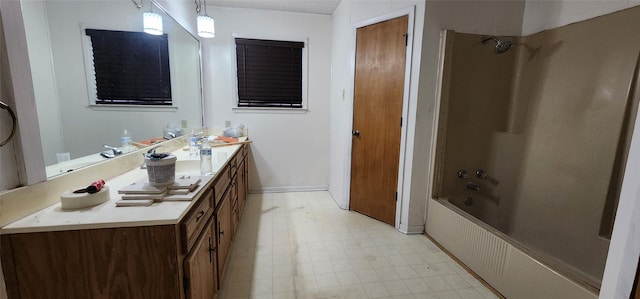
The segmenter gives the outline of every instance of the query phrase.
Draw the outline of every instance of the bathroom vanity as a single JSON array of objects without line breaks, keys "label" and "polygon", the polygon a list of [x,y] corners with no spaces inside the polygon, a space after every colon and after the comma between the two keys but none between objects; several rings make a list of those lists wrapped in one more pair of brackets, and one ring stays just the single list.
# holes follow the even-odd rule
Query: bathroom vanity
[{"label": "bathroom vanity", "polygon": [[[234,232],[238,225],[247,196],[248,176],[248,144],[220,147],[216,151],[227,151],[227,160],[212,163],[216,175],[200,177],[202,186],[191,201],[161,201],[146,207],[115,207],[118,189],[146,175],[144,171],[137,168],[107,181],[111,191],[111,201],[89,208],[71,211],[61,210],[60,202],[1,228],[1,258],[9,298],[214,298],[223,276]],[[175,173],[199,173],[199,161],[179,161]]]}]

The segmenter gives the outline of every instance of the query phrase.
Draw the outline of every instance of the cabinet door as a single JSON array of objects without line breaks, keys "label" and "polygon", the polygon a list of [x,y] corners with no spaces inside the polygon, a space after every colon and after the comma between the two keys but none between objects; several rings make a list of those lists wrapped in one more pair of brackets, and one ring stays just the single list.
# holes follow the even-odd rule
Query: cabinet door
[{"label": "cabinet door", "polygon": [[243,209],[247,196],[247,184],[246,162],[245,158],[240,164],[238,168],[238,189],[237,187],[238,193],[238,218],[240,218]]},{"label": "cabinet door", "polygon": [[217,233],[218,250],[217,248],[218,276],[220,279],[224,273],[226,260],[231,243],[231,206],[230,190],[228,190],[222,201],[216,213]]},{"label": "cabinet door", "polygon": [[231,199],[232,205],[231,203],[232,208],[231,213],[231,224],[232,240],[235,235],[238,226],[239,216],[239,211],[238,207],[239,207],[238,203],[239,199],[238,190],[239,192],[238,185],[239,175],[236,174],[231,181],[230,191],[232,192]]},{"label": "cabinet door", "polygon": [[238,201],[236,200],[233,205],[232,210],[231,220],[232,228],[233,235],[232,236],[232,240],[235,235],[239,224],[239,215],[238,211],[239,211]]},{"label": "cabinet door", "polygon": [[183,292],[180,288],[178,273],[181,266],[177,261],[178,250],[175,225],[157,225],[153,226],[90,229],[63,231],[25,233],[1,235],[1,246],[2,264],[9,298],[145,298],[164,299],[180,298]]},{"label": "cabinet door", "polygon": [[188,255],[184,261],[185,268],[184,270],[185,276],[184,287],[186,292],[186,298],[214,298],[217,288],[216,261],[216,248],[215,239],[213,233],[213,227],[211,224],[206,226],[196,244]]}]

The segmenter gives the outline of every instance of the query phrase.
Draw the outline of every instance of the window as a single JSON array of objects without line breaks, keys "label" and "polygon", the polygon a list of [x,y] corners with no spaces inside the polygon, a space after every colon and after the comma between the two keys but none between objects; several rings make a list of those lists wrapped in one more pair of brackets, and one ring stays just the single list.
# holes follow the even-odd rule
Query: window
[{"label": "window", "polygon": [[115,31],[106,30],[86,29],[85,34],[90,37],[93,59],[93,63],[95,78],[95,87],[96,95],[95,104],[100,105],[159,105],[172,106],[169,64],[168,37],[166,34],[157,36],[139,32]]},{"label": "window", "polygon": [[236,38],[237,85],[238,89],[238,107],[265,107],[288,108],[303,108],[303,98],[305,89],[303,85],[303,56],[304,42],[284,41],[252,39]]}]

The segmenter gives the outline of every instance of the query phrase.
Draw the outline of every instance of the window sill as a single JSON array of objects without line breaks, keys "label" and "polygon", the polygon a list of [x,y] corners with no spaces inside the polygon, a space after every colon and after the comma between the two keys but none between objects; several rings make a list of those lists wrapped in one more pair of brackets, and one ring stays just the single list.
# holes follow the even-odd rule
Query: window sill
[{"label": "window sill", "polygon": [[289,108],[267,107],[262,108],[260,107],[233,107],[232,109],[234,113],[253,113],[276,114],[304,114],[310,111],[306,108]]},{"label": "window sill", "polygon": [[146,111],[167,112],[171,112],[179,110],[177,106],[165,106],[143,105],[120,105],[116,104],[112,105],[99,105],[93,104],[88,106],[90,109],[96,111]]}]

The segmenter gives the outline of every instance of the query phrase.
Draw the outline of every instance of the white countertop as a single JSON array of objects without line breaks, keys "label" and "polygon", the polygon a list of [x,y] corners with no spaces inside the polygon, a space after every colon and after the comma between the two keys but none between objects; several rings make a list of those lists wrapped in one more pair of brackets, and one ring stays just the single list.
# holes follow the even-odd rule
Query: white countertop
[{"label": "white countertop", "polygon": [[[106,181],[106,185],[109,186],[110,200],[96,206],[75,210],[65,210],[61,208],[60,202],[9,224],[0,229],[0,234],[6,234],[87,229],[160,225],[178,224],[195,201],[168,201],[158,202],[146,207],[116,207],[115,202],[121,199],[117,191],[121,188],[147,176],[146,170],[137,168]],[[190,157],[188,151],[180,150],[173,152],[179,158],[176,167],[176,176],[185,175],[200,176],[202,180],[200,184],[209,185],[215,176],[201,176],[199,170],[199,157]],[[213,147],[212,152],[212,162],[213,170],[217,173],[222,166],[229,160],[240,147],[240,144],[221,147]],[[226,160],[220,161],[217,153],[226,153]],[[196,198],[204,192],[205,188],[200,188],[200,192],[193,197]]]}]

